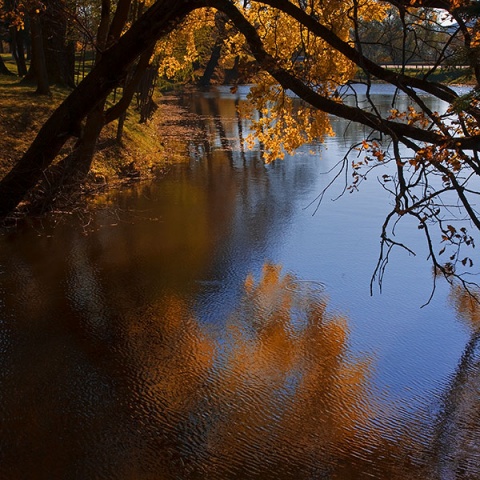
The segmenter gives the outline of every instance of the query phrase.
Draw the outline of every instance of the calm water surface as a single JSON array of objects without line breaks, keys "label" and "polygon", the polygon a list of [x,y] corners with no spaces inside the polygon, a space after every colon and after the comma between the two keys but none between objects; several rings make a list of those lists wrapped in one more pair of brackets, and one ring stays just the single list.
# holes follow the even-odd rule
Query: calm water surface
[{"label": "calm water surface", "polygon": [[[381,293],[369,294],[370,280],[379,254],[379,232],[391,201],[372,175],[358,192],[332,201],[342,187],[330,192],[316,213],[316,197],[333,176],[328,172],[363,133],[356,127],[334,119],[337,136],[269,166],[262,163],[258,150],[244,150],[238,140],[248,133],[248,123],[237,118],[235,106],[243,100],[246,89],[231,95],[227,88],[190,93],[177,100],[202,120],[200,129],[178,148],[185,151],[186,162],[171,167],[166,177],[157,182],[107,194],[90,213],[60,221],[31,224],[0,238],[0,479],[341,479],[480,479],[479,415],[480,359],[477,328],[480,312],[469,309],[463,294],[438,280],[434,300],[424,307],[433,287],[432,273],[420,232],[415,227],[399,229],[400,238],[416,249],[416,258],[398,250],[391,258]],[[387,105],[392,93],[380,87],[375,98]]]}]

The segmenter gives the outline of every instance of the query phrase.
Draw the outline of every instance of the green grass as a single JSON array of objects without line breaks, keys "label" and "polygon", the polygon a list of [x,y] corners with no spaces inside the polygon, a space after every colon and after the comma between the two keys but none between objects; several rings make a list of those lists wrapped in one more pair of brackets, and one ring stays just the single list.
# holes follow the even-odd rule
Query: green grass
[{"label": "green grass", "polygon": [[16,75],[17,73],[17,69],[16,64],[11,54],[0,54],[5,64],[10,71],[11,72]]}]

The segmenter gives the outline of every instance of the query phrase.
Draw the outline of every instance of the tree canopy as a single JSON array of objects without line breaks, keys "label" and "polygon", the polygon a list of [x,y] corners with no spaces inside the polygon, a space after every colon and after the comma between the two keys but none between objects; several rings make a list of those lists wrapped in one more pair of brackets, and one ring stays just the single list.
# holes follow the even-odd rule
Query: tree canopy
[{"label": "tree canopy", "polygon": [[[480,220],[476,207],[480,169],[480,109],[479,105],[480,55],[479,2],[463,0],[351,0],[347,1],[297,0],[157,0],[146,9],[144,2],[121,0],[115,5],[103,0],[100,4],[82,5],[83,11],[99,11],[96,38],[97,59],[94,67],[45,123],[25,154],[0,183],[0,216],[7,217],[37,184],[56,161],[65,143],[72,138],[78,138],[77,145],[92,131],[87,157],[103,124],[118,118],[131,97],[128,89],[118,104],[106,109],[105,100],[113,89],[138,76],[156,51],[162,73],[171,76],[180,71],[191,76],[199,57],[211,51],[226,65],[242,65],[253,85],[249,98],[249,108],[243,113],[252,119],[255,137],[265,145],[265,160],[271,161],[293,151],[302,144],[332,134],[328,118],[333,115],[364,125],[366,129],[364,142],[352,147],[355,159],[347,157],[340,162],[338,176],[346,174],[346,189],[356,189],[371,169],[394,165],[394,173],[387,169],[378,178],[394,198],[393,207],[382,228],[382,250],[377,272],[381,278],[390,249],[397,246],[409,249],[395,240],[393,230],[398,219],[410,216],[424,232],[435,269],[447,275],[457,273],[459,267],[472,265],[471,255],[463,251],[475,245],[470,230],[480,230]],[[390,111],[380,112],[369,94],[373,82],[387,82],[408,99],[407,107],[397,107],[395,94]],[[477,84],[462,97],[450,85],[438,81],[436,76],[461,65]],[[446,112],[433,112],[424,100],[424,93],[448,103]],[[366,87],[368,104],[359,104],[352,86],[354,81],[361,81]],[[408,68],[412,62],[422,62],[427,66],[421,74]],[[435,230],[446,246],[438,252],[433,241]],[[81,155],[70,159],[72,164],[81,163],[88,170],[91,160],[84,162]],[[87,128],[96,114],[96,128]],[[451,21],[447,28],[442,18],[448,17]]]}]

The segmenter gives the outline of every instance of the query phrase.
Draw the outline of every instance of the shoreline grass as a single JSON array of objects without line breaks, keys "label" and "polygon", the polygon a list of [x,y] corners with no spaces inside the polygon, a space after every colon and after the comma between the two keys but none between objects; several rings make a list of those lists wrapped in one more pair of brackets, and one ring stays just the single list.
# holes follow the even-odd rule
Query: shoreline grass
[{"label": "shoreline grass", "polygon": [[[115,141],[117,122],[107,125],[102,132],[90,177],[94,181],[112,182],[126,178],[149,176],[165,163],[164,150],[159,137],[159,119],[157,113],[150,122],[138,124],[138,112],[131,108],[127,113],[121,144]],[[23,155],[48,117],[69,93],[70,89],[51,86],[51,96],[35,95],[35,86],[22,84],[18,76],[0,75],[0,177],[4,176]],[[65,155],[72,147],[75,139],[71,139],[64,148]]]}]

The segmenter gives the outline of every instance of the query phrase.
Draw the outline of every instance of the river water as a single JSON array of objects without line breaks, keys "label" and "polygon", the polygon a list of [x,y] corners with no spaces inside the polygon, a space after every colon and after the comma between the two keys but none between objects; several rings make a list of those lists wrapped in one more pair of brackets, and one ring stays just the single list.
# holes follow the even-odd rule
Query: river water
[{"label": "river water", "polygon": [[[323,145],[309,145],[292,156],[265,166],[258,149],[246,150],[238,140],[248,134],[248,123],[238,118],[235,107],[245,99],[246,87],[232,95],[227,87],[187,93],[174,100],[197,116],[185,120],[201,127],[177,147],[185,159],[171,166],[163,179],[106,194],[90,212],[50,221],[34,222],[0,237],[0,479],[402,479],[480,479],[479,389],[478,310],[469,309],[464,294],[438,279],[433,299],[425,306],[435,285],[422,234],[413,224],[399,229],[398,236],[417,252],[415,257],[400,249],[392,254],[380,292],[376,283],[370,296],[370,280],[378,258],[380,228],[392,202],[373,174],[357,192],[336,198],[342,187],[341,183],[328,192],[318,209],[317,196],[333,177],[332,168],[363,133],[358,127],[333,119],[336,135]],[[390,101],[391,93],[379,86],[375,94],[379,105]]]}]

